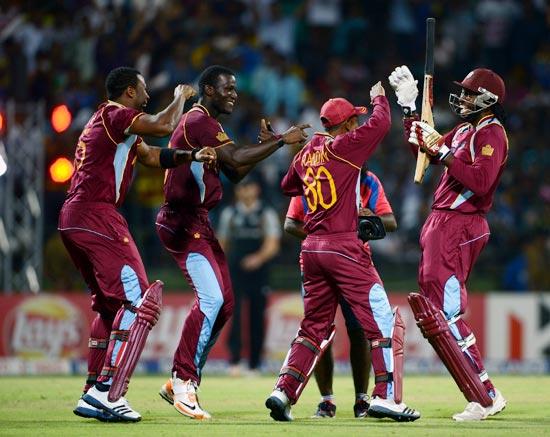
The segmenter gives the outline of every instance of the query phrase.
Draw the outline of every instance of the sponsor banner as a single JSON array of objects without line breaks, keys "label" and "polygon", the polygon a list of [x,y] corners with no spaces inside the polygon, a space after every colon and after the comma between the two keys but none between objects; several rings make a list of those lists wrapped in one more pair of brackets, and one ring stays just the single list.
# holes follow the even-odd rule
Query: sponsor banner
[{"label": "sponsor banner", "polygon": [[[60,293],[56,294],[43,293],[37,296],[29,295],[0,296],[0,374],[81,372],[85,364],[90,323],[96,315],[90,310],[90,298],[83,294]],[[550,348],[550,294],[531,294],[521,295],[499,294],[480,295],[472,294],[469,298],[469,310],[464,316],[471,325],[482,353],[488,360],[488,368],[503,371],[522,371],[527,368],[536,373],[544,369],[546,357]],[[183,323],[192,303],[193,295],[186,294],[166,294],[163,298],[163,311],[158,323],[149,336],[138,371],[152,372],[169,370],[172,357],[179,340]],[[291,341],[295,337],[303,312],[301,295],[297,293],[271,293],[266,314],[266,333],[264,356],[267,369],[276,370],[285,356]],[[406,327],[405,360],[408,369],[420,372],[438,372],[443,369],[433,351],[416,326],[405,294],[393,294],[389,296],[392,305],[399,305]],[[333,347],[335,358],[347,365],[349,354],[349,347],[344,320],[339,310],[336,319],[337,332]],[[230,326],[228,325],[222,332],[217,343],[211,352],[209,364],[205,370],[219,371],[229,356],[226,344]],[[243,319],[243,358],[247,358],[248,321]],[[242,310],[243,317],[249,313]]]},{"label": "sponsor banner", "polygon": [[500,294],[491,294],[487,296],[486,329],[491,335],[491,340],[487,348],[486,355],[495,361],[518,362],[528,360],[537,360],[541,358],[550,358],[550,293],[535,293],[527,295],[514,295],[504,292]]}]

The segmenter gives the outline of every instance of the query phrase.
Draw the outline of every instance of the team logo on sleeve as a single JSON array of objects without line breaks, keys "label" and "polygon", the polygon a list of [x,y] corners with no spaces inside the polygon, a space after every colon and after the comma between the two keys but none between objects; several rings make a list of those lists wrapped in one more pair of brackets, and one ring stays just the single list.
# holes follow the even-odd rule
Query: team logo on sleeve
[{"label": "team logo on sleeve", "polygon": [[220,142],[223,142],[229,140],[229,138],[227,134],[225,132],[221,131],[216,135],[216,139]]},{"label": "team logo on sleeve", "polygon": [[483,146],[481,152],[483,156],[489,156],[489,157],[493,155],[494,149],[491,145],[487,144],[488,145]]}]

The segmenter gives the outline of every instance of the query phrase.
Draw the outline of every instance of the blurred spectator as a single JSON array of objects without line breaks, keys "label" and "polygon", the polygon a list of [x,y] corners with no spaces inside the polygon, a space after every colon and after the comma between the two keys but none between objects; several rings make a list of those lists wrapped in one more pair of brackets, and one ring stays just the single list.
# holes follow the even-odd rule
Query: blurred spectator
[{"label": "blurred spectator", "polygon": [[[239,106],[226,128],[234,138],[254,142],[261,117],[269,117],[278,133],[291,122],[306,121],[319,128],[316,108],[330,96],[339,95],[367,105],[370,86],[378,80],[384,81],[395,66],[409,63],[416,77],[423,76],[425,17],[434,16],[437,20],[436,40],[435,123],[444,131],[449,119],[447,83],[462,77],[476,66],[490,67],[503,76],[508,88],[504,106],[508,114],[509,158],[490,218],[492,234],[485,256],[476,267],[476,272],[490,279],[495,288],[502,286],[506,265],[511,265],[522,249],[515,236],[519,230],[532,244],[527,253],[545,250],[536,229],[548,229],[548,169],[550,154],[546,139],[550,134],[550,8],[544,0],[390,0],[228,0],[224,1],[170,0],[32,2],[17,0],[4,0],[0,6],[0,112],[10,98],[19,103],[45,102],[47,116],[54,104],[66,103],[73,114],[73,126],[61,136],[51,134],[47,141],[46,166],[53,157],[73,150],[83,122],[104,98],[102,81],[109,69],[123,64],[136,65],[148,80],[150,99],[146,111],[153,112],[170,98],[172,84],[182,81],[192,82],[207,64],[224,64],[236,70],[239,84]],[[401,249],[377,262],[383,276],[385,267],[414,265],[418,256],[418,224],[424,220],[431,194],[440,172],[432,167],[421,187],[412,184],[413,165],[399,129],[393,129],[368,164],[383,179],[401,226],[398,239]],[[274,206],[287,205],[279,187],[281,173],[285,171],[295,150],[284,147],[258,167],[265,180],[263,194]],[[530,288],[544,287],[546,283],[535,256],[526,256]],[[137,244],[158,245],[152,224],[143,219]],[[129,207],[139,211],[144,202],[139,194],[149,190],[142,186]],[[54,210],[58,201],[54,193],[46,192],[46,203]],[[56,227],[46,222],[46,242]],[[284,267],[295,260],[280,257],[276,262]],[[156,268],[165,268],[157,258],[150,257]],[[414,282],[414,277],[400,278],[397,283]],[[295,278],[290,278],[286,286],[291,287]],[[499,265],[491,264],[492,255]]]},{"label": "blurred spectator", "polygon": [[[261,354],[264,338],[264,317],[266,306],[266,298],[269,287],[269,270],[272,258],[279,252],[281,233],[281,225],[277,214],[274,209],[264,203],[260,197],[261,191],[259,179],[253,174],[249,174],[235,189],[235,205],[226,207],[222,212],[218,229],[218,239],[227,256],[232,279],[235,298],[235,306],[233,320],[228,344],[230,351],[231,374],[237,376],[240,372],[241,348],[241,332],[248,332],[250,344],[249,353],[249,370],[258,372],[261,362]],[[244,297],[248,302],[250,328],[243,330],[241,324],[241,312]]]}]

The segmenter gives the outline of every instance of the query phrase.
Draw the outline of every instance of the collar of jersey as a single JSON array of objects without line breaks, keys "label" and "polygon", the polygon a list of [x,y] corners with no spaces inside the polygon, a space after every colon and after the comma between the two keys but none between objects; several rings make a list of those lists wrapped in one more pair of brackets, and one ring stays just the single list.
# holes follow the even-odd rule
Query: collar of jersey
[{"label": "collar of jersey", "polygon": [[491,123],[495,123],[500,124],[500,123],[496,117],[492,114],[490,114],[480,119],[476,126],[476,130],[478,130],[483,127]]},{"label": "collar of jersey", "polygon": [[105,105],[112,105],[116,106],[120,108],[126,108],[126,106],[122,104],[111,100],[107,100],[107,104]]},{"label": "collar of jersey", "polygon": [[318,135],[330,137],[330,138],[334,139],[334,137],[328,133],[326,132],[314,132],[314,135]]},{"label": "collar of jersey", "polygon": [[197,103],[193,105],[193,107],[187,112],[190,112],[194,110],[202,110],[206,115],[211,116],[208,110],[202,105]]}]

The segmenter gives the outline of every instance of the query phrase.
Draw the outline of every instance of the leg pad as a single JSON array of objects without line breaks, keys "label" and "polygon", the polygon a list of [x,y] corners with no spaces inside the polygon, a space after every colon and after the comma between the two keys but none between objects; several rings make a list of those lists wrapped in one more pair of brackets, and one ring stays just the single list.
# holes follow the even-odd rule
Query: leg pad
[{"label": "leg pad", "polygon": [[465,397],[470,402],[476,402],[485,407],[491,406],[493,402],[479,376],[475,372],[460,348],[449,329],[448,323],[443,313],[436,307],[425,297],[417,293],[412,293],[408,295],[408,300],[414,314],[415,319],[424,337],[429,341],[441,360],[447,368]]},{"label": "leg pad", "polygon": [[[116,341],[114,337],[119,336],[122,341],[126,341],[126,348],[120,348],[121,352],[116,361],[112,383],[109,392],[108,398],[110,402],[114,402],[126,393],[129,381],[145,345],[148,334],[157,321],[160,315],[161,307],[163,283],[160,281],[155,281],[145,292],[139,306],[133,308],[137,316],[135,320],[128,331],[113,331],[112,341]],[[128,308],[121,308],[121,310],[128,310]]]}]

